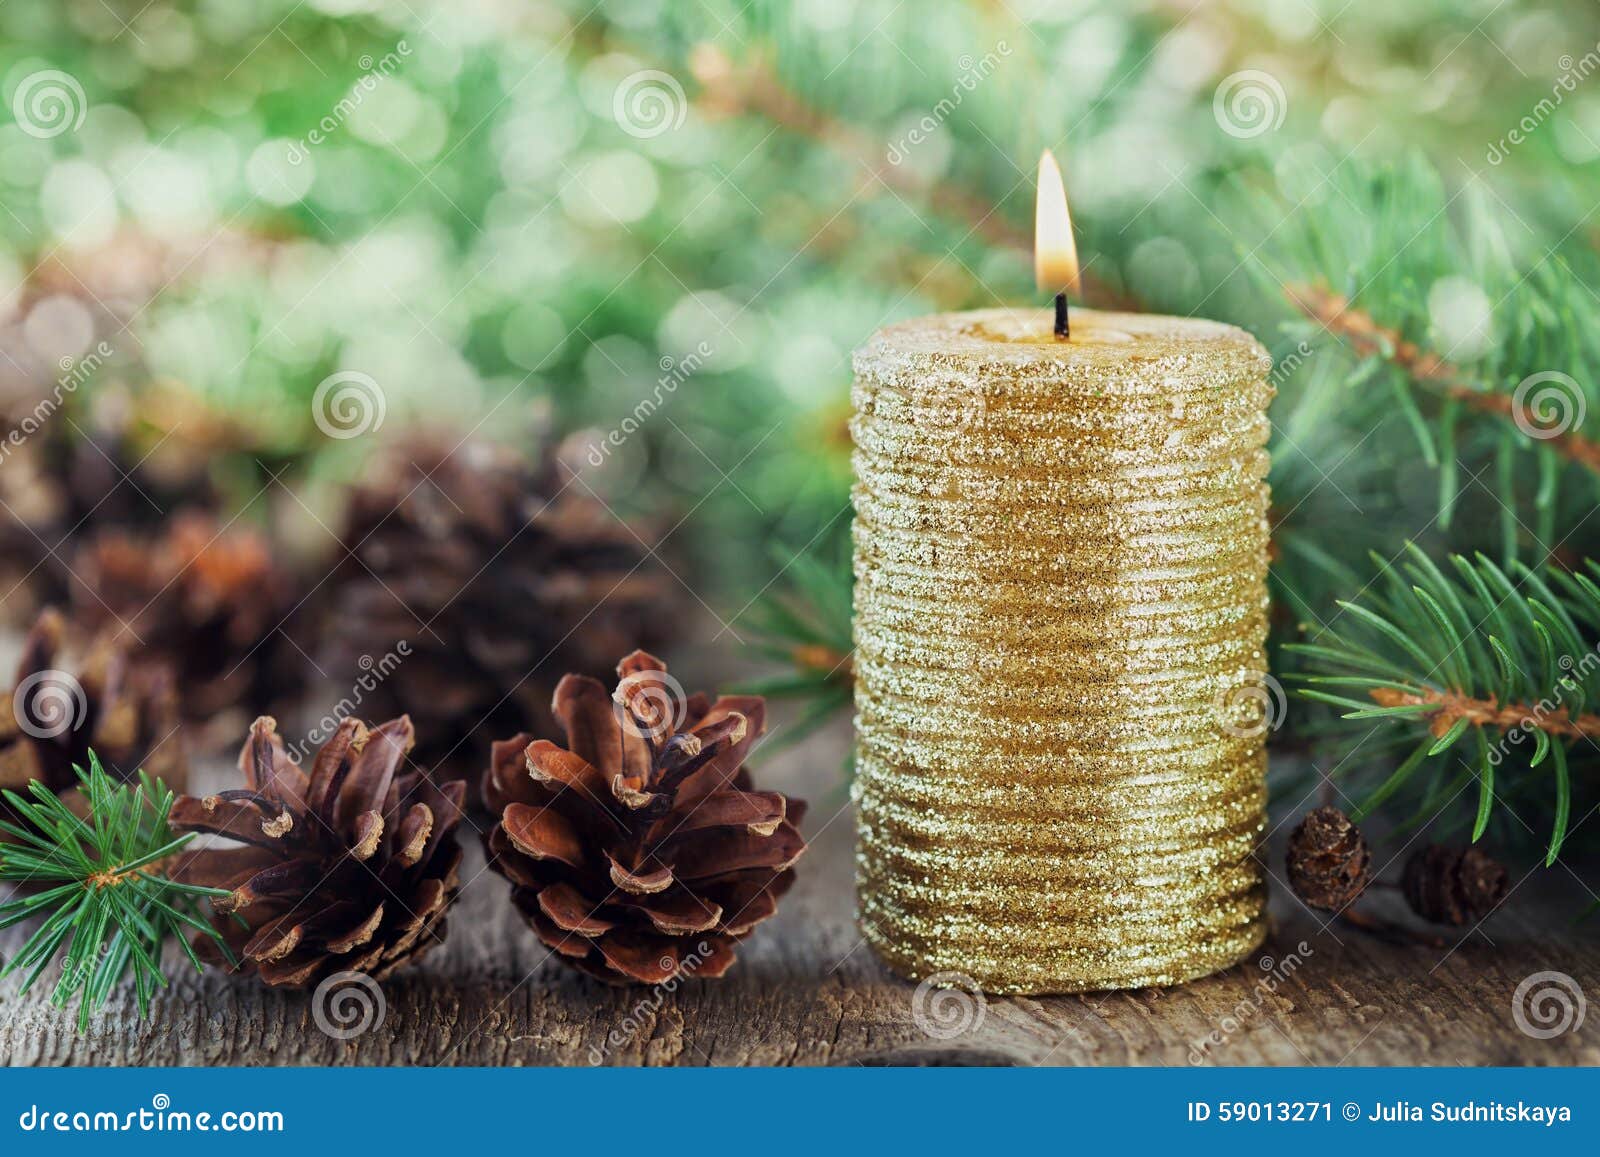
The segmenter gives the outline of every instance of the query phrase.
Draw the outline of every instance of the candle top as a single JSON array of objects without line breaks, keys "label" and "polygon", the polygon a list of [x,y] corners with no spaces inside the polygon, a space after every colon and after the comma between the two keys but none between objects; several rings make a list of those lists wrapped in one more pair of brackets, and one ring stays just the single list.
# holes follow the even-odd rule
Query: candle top
[{"label": "candle top", "polygon": [[884,326],[856,353],[855,372],[914,385],[916,377],[954,372],[1059,383],[1062,388],[1090,393],[1146,393],[1223,388],[1240,381],[1262,381],[1271,370],[1271,357],[1254,337],[1237,327],[1203,319],[1137,313],[1073,310],[1071,339],[1058,339],[1053,332],[1053,314],[1047,310],[997,308],[916,318]]}]

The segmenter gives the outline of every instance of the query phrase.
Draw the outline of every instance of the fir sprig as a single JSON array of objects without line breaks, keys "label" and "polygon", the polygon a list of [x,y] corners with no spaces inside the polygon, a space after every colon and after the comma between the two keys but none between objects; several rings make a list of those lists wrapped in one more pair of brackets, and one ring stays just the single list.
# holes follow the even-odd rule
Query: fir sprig
[{"label": "fir sprig", "polygon": [[64,948],[51,1002],[65,1009],[76,999],[80,1032],[119,982],[131,972],[141,1016],[147,1016],[154,989],[167,985],[160,960],[165,941],[175,938],[198,971],[203,968],[184,934],[189,929],[222,941],[214,929],[196,911],[199,900],[227,893],[173,881],[161,866],[193,837],[173,837],[167,824],[174,794],[141,771],[136,785],[117,783],[91,751],[89,769],[76,768],[88,818],[82,818],[44,784],[30,783],[31,801],[9,790],[2,794],[17,822],[0,821],[0,829],[10,841],[0,845],[0,880],[27,885],[29,890],[0,906],[0,930],[37,916],[43,918],[17,955],[0,970],[0,978],[26,969],[22,990],[26,994]]},{"label": "fir sprig", "polygon": [[[1350,163],[1331,175],[1314,211],[1288,212],[1279,198],[1250,191],[1258,218],[1273,221],[1272,244],[1246,266],[1262,287],[1265,301],[1286,302],[1293,314],[1283,332],[1316,353],[1285,387],[1274,421],[1286,423],[1300,406],[1339,406],[1339,422],[1351,440],[1360,439],[1363,461],[1415,456],[1436,474],[1438,527],[1449,530],[1466,479],[1485,473],[1500,500],[1501,536],[1508,558],[1530,534],[1539,543],[1558,541],[1564,488],[1590,502],[1600,481],[1600,396],[1589,368],[1600,353],[1600,302],[1585,288],[1600,271],[1588,240],[1576,222],[1548,250],[1507,232],[1514,220],[1489,186],[1476,180],[1452,191],[1427,162],[1415,156],[1389,166]],[[1325,372],[1325,355],[1339,350],[1344,373]],[[1389,435],[1390,428],[1404,433],[1404,446]]]},{"label": "fir sprig", "polygon": [[786,744],[796,742],[852,703],[854,678],[852,627],[853,578],[847,545],[842,544],[817,556],[804,554],[789,562],[780,589],[762,601],[755,610],[759,649],[787,669],[785,673],[749,684],[744,690],[771,698],[797,698],[807,704],[801,718],[791,725],[780,742]]},{"label": "fir sprig", "polygon": [[1532,569],[1517,562],[1503,568],[1485,556],[1449,558],[1449,574],[1414,545],[1403,563],[1384,568],[1378,581],[1357,601],[1341,603],[1341,616],[1309,642],[1290,646],[1315,668],[1301,677],[1304,696],[1343,709],[1342,718],[1371,729],[1374,720],[1395,730],[1410,751],[1362,801],[1356,819],[1365,816],[1405,789],[1416,797],[1412,823],[1426,821],[1459,795],[1473,800],[1471,835],[1475,841],[1512,796],[1535,790],[1543,795],[1549,828],[1544,860],[1553,864],[1566,839],[1573,808],[1573,764],[1600,762],[1600,572],[1600,564],[1586,562],[1587,573]]}]

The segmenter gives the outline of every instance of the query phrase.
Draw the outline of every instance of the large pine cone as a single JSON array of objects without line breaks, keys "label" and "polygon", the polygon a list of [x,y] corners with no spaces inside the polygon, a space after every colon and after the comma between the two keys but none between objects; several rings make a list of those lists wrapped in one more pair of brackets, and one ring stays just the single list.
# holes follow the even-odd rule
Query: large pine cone
[{"label": "large pine cone", "polygon": [[1323,806],[1311,811],[1293,831],[1288,841],[1287,868],[1291,888],[1309,906],[1331,911],[1341,910],[1356,899],[1370,882],[1370,849],[1360,829],[1342,812],[1335,807]]},{"label": "large pine cone", "polygon": [[658,659],[636,651],[617,666],[620,681],[613,697],[593,678],[567,675],[556,688],[553,709],[567,737],[567,749],[524,735],[495,744],[483,794],[500,820],[485,839],[491,865],[514,884],[512,898],[539,938],[567,963],[608,982],[660,983],[676,976],[721,977],[734,962],[734,944],[770,915],[794,878],[792,866],[806,847],[797,827],[805,806],[776,792],[754,792],[743,760],[764,728],[764,700],[750,696],[684,696]]},{"label": "large pine cone", "polygon": [[[380,980],[445,939],[445,912],[458,891],[461,850],[456,836],[465,790],[460,782],[437,786],[407,762],[415,740],[410,719],[402,717],[371,728],[347,718],[316,754],[308,777],[286,751],[273,719],[264,716],[255,722],[238,761],[246,787],[201,798],[181,796],[170,815],[173,830],[222,835],[244,846],[187,852],[176,869],[177,879],[230,891],[231,896],[215,900],[215,925],[236,957],[239,971],[255,971],[268,985],[304,987],[335,971],[354,970]],[[210,938],[196,937],[195,948],[207,952]]]},{"label": "large pine cone", "polygon": [[40,781],[59,795],[77,790],[74,766],[88,768],[91,748],[114,777],[127,782],[142,768],[178,792],[186,786],[187,763],[179,729],[178,699],[170,672],[157,666],[131,667],[124,649],[103,638],[94,643],[74,673],[59,667],[65,624],[60,613],[48,609],[41,614],[26,637],[13,684],[0,703],[0,787],[23,794],[29,781]]},{"label": "large pine cone", "polygon": [[[487,762],[489,739],[528,726],[547,733],[553,726],[548,704],[560,673],[604,674],[615,656],[635,645],[661,643],[671,620],[668,577],[635,533],[576,485],[560,481],[555,466],[537,473],[511,449],[474,441],[458,447],[412,443],[397,449],[374,470],[377,479],[354,493],[344,542],[352,558],[338,577],[326,667],[337,686],[360,684],[376,711],[407,709],[415,715],[424,744],[419,757],[448,774],[475,778]],[[374,688],[362,674],[403,641],[405,658]]]},{"label": "large pine cone", "polygon": [[1414,852],[1408,861],[1402,877],[1402,889],[1411,909],[1424,920],[1458,927],[1483,920],[1506,898],[1509,890],[1508,874],[1504,866],[1477,847],[1458,848],[1439,845],[1429,845]]},{"label": "large pine cone", "polygon": [[152,535],[111,528],[92,537],[75,556],[74,609],[81,620],[118,633],[139,655],[172,665],[183,688],[183,712],[188,719],[204,720],[236,704],[254,712],[271,708],[297,691],[286,672],[294,665],[282,629],[292,609],[291,586],[263,535],[239,526],[223,527],[210,515],[188,511]]}]

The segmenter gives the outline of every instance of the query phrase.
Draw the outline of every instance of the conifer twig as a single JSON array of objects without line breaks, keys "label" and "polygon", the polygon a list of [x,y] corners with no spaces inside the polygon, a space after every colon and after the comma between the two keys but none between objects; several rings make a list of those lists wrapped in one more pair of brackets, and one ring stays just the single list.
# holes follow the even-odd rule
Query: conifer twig
[{"label": "conifer twig", "polygon": [[160,962],[165,941],[174,937],[198,972],[203,967],[184,934],[193,931],[215,939],[226,955],[220,936],[196,910],[201,898],[227,896],[226,891],[176,882],[167,876],[163,867],[193,836],[174,837],[167,824],[174,797],[165,785],[141,772],[136,785],[116,783],[91,751],[89,769],[76,769],[88,816],[80,817],[58,796],[36,780],[29,785],[32,801],[8,790],[2,796],[16,822],[0,821],[0,880],[26,886],[24,892],[0,906],[0,930],[37,916],[43,919],[21,949],[0,971],[0,978],[26,969],[21,991],[27,993],[60,952],[60,973],[50,998],[63,1009],[77,1000],[80,1032],[124,976],[132,975],[141,1016],[147,1016],[154,989],[167,984]]},{"label": "conifer twig", "polygon": [[1288,650],[1307,659],[1313,670],[1299,675],[1303,697],[1334,706],[1365,729],[1381,721],[1398,747],[1412,749],[1365,798],[1354,814],[1358,820],[1403,791],[1413,795],[1416,821],[1421,823],[1477,785],[1472,839],[1480,838],[1510,790],[1549,790],[1552,800],[1547,864],[1559,856],[1573,811],[1574,763],[1594,748],[1584,741],[1600,735],[1600,565],[1589,561],[1581,571],[1537,570],[1516,562],[1503,569],[1485,556],[1450,558],[1448,572],[1412,544],[1404,561],[1386,565],[1359,601],[1341,603],[1342,617]]},{"label": "conifer twig", "polygon": [[[906,168],[889,163],[879,142],[859,129],[811,105],[784,85],[760,57],[736,65],[720,48],[702,43],[691,54],[690,67],[702,90],[698,102],[711,116],[755,115],[828,148],[864,169],[866,183],[876,180],[895,193],[926,203],[942,216],[966,224],[972,234],[990,245],[1029,252],[1034,244],[1031,227],[1022,227],[1003,215],[994,197],[945,178],[927,185]],[[1087,268],[1081,275],[1082,295],[1097,307],[1111,309],[1138,309],[1136,297],[1096,280]]]},{"label": "conifer twig", "polygon": [[[1369,313],[1353,307],[1346,298],[1320,285],[1292,284],[1285,288],[1286,297],[1302,312],[1364,357],[1381,357],[1405,373],[1420,386],[1441,397],[1461,404],[1469,409],[1504,420],[1515,419],[1514,398],[1466,375],[1460,368],[1403,337],[1398,331],[1380,325]],[[1543,440],[1564,457],[1600,475],[1600,445],[1574,428],[1551,434]]]}]

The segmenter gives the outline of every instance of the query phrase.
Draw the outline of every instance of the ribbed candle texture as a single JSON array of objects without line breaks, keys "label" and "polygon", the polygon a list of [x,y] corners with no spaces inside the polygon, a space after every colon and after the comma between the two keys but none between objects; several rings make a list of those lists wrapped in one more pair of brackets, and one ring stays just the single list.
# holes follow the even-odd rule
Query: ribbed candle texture
[{"label": "ribbed candle texture", "polygon": [[1201,320],[1074,310],[1071,342],[1055,340],[1046,311],[983,310],[888,325],[856,353],[853,420],[859,916],[864,935],[892,968],[913,979],[960,972],[991,993],[1068,992],[1179,983],[1237,963],[1262,941],[1264,888],[1253,851],[1264,829],[1268,417],[1270,357],[1246,332]]}]

